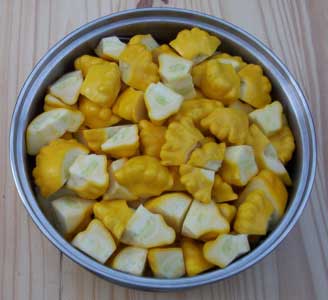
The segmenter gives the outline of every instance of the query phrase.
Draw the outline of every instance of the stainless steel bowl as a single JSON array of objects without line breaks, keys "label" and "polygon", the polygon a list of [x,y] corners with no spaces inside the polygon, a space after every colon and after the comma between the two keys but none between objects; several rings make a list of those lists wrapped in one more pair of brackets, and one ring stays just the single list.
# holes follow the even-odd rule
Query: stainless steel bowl
[{"label": "stainless steel bowl", "polygon": [[[285,237],[299,218],[305,206],[309,196],[315,175],[316,161],[316,150],[315,133],[310,111],[305,98],[298,84],[284,65],[268,48],[255,38],[241,29],[223,20],[196,12],[177,9],[150,8],[146,9],[124,11],[97,19],[83,26],[66,36],[47,52],[34,68],[21,90],[13,113],[10,134],[10,158],[13,175],[20,196],[25,207],[35,223],[47,238],[62,252],[80,265],[104,278],[121,285],[147,290],[160,291],[176,290],[199,286],[224,279],[236,274],[253,265],[271,252]],[[101,38],[110,35],[115,35],[128,38],[137,33],[151,33],[158,41],[163,42],[173,39],[179,30],[195,26],[201,28],[214,35],[219,36],[222,41],[221,49],[243,57],[247,61],[262,65],[273,86],[273,98],[281,100],[296,139],[296,153],[289,167],[294,184],[290,191],[289,203],[285,216],[275,230],[258,246],[251,252],[224,269],[212,271],[195,277],[170,280],[135,276],[116,271],[98,263],[73,247],[61,237],[42,211],[37,202],[31,171],[35,160],[27,156],[25,148],[25,131],[28,124],[42,109],[44,96],[48,85],[61,75],[65,71],[72,68],[72,61],[81,54],[91,53]]]}]

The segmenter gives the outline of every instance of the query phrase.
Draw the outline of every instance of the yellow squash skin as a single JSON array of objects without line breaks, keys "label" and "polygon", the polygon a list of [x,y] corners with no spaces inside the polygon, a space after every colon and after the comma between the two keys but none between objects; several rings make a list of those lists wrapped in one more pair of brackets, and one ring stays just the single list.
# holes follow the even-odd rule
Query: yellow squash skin
[{"label": "yellow squash skin", "polygon": [[82,55],[74,60],[74,66],[76,70],[81,70],[84,78],[86,76],[91,66],[92,67],[94,65],[106,63],[106,60],[104,60],[98,57],[89,55]]},{"label": "yellow squash skin", "polygon": [[230,184],[227,183],[223,181],[223,180],[219,174],[215,175],[214,183],[212,191],[212,199],[216,202],[218,203],[231,201],[235,200],[239,197],[238,196],[233,190]]}]

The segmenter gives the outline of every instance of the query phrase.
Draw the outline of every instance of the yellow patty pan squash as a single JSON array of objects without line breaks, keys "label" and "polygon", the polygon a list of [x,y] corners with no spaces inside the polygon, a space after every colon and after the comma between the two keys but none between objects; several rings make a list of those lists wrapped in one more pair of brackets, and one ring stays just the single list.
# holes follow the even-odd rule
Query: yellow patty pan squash
[{"label": "yellow patty pan squash", "polygon": [[210,56],[215,52],[217,48],[221,43],[221,42],[217,37],[210,35],[206,32],[198,28],[193,28],[190,30],[186,29],[179,32],[175,40],[170,42],[170,46],[175,50],[183,57],[187,59],[191,60],[195,63],[198,63],[203,60]]},{"label": "yellow patty pan squash", "polygon": [[92,65],[89,69],[81,88],[81,94],[88,98],[90,100],[99,105],[104,106],[111,107],[115,100],[120,90],[121,83],[120,80],[120,71],[116,63],[105,62],[107,63]]},{"label": "yellow patty pan squash", "polygon": [[212,199],[216,202],[220,203],[221,202],[226,202],[235,200],[239,197],[238,196],[233,190],[230,184],[227,183],[223,181],[223,180],[219,174],[215,175],[214,183],[212,191]]},{"label": "yellow patty pan squash", "polygon": [[230,224],[232,224],[231,223],[235,217],[237,210],[237,208],[233,205],[226,203],[218,203],[217,205],[221,213]]},{"label": "yellow patty pan squash", "polygon": [[231,108],[223,107],[216,109],[201,121],[201,126],[206,129],[209,129],[211,133],[217,137],[221,141],[225,141],[231,144],[241,145],[245,143],[248,133],[248,129],[249,123],[247,114],[245,112]]},{"label": "yellow patty pan squash", "polygon": [[158,59],[161,54],[168,54],[177,55],[177,54],[171,47],[166,44],[163,44],[158,47],[152,50],[152,54],[153,60],[154,63],[159,64],[159,63]]},{"label": "yellow patty pan squash", "polygon": [[115,177],[118,182],[125,187],[135,195],[141,197],[148,197],[160,195],[163,191],[168,190],[172,187],[173,183],[173,178],[171,174],[167,168],[161,165],[160,161],[153,157],[144,155],[142,156],[137,156],[130,159],[124,164],[122,168],[115,172]]},{"label": "yellow patty pan squash", "polygon": [[95,50],[95,52],[98,56],[103,58],[105,59],[117,61],[119,60],[119,57],[127,45],[121,41],[120,40],[117,36],[110,36],[102,39],[101,40]]},{"label": "yellow patty pan squash", "polygon": [[239,71],[247,65],[242,59],[240,56],[231,56],[230,54],[226,53],[220,53],[213,56],[212,59],[214,59],[220,63],[223,64],[228,64],[232,66],[237,72]]},{"label": "yellow patty pan squash", "polygon": [[151,34],[147,34],[143,35],[139,34],[140,35],[134,35],[134,36],[130,38],[128,45],[133,45],[140,44],[146,47],[148,49],[146,50],[152,51],[159,47],[159,45],[156,41],[152,36]]},{"label": "yellow patty pan squash", "polygon": [[74,60],[74,68],[81,71],[84,77],[86,76],[91,66],[95,65],[100,64],[106,63],[106,60],[104,60],[98,57],[89,55],[82,55]]},{"label": "yellow patty pan squash", "polygon": [[200,141],[204,139],[204,137],[200,131],[194,126],[192,119],[186,117],[178,121],[171,122],[165,134],[165,143],[162,147],[160,154],[161,160],[164,165],[177,166],[186,163],[189,158],[190,153],[195,149]]},{"label": "yellow patty pan squash", "polygon": [[89,150],[75,140],[70,140],[58,139],[53,141],[48,145],[43,147],[40,152],[36,157],[36,166],[33,171],[33,176],[34,176],[36,185],[40,188],[41,195],[45,197],[49,196],[58,190],[64,185],[68,178],[68,170],[78,156],[84,154],[88,154]]},{"label": "yellow patty pan squash", "polygon": [[249,64],[238,72],[241,81],[240,90],[240,99],[254,107],[259,108],[263,107],[271,102],[271,98],[270,94],[271,90],[271,84],[268,78],[263,75],[263,71],[260,65]]},{"label": "yellow patty pan squash", "polygon": [[150,156],[153,156],[157,158],[160,158],[160,152],[162,147],[165,142],[165,139],[166,127],[162,126],[158,126],[146,120],[143,120],[139,122],[139,128],[140,134],[139,132],[140,137],[141,149],[142,154]]},{"label": "yellow patty pan squash", "polygon": [[234,224],[234,230],[238,233],[242,233],[252,235],[266,235],[269,227],[269,223],[272,215],[274,211],[274,208],[270,201],[265,197],[264,193],[260,190],[255,190],[249,193],[241,205],[239,206]]},{"label": "yellow patty pan squash", "polygon": [[73,110],[76,110],[77,108],[76,104],[70,105],[66,104],[59,99],[55,97],[50,94],[47,94],[44,99],[44,106],[43,108],[45,112],[49,111],[53,109],[62,108]]},{"label": "yellow patty pan squash", "polygon": [[120,68],[122,81],[129,86],[139,90],[145,91],[150,83],[155,83],[159,81],[158,67],[152,60],[152,55],[150,51],[144,46],[140,44],[136,44],[134,45],[128,45],[121,54],[119,60],[119,66]]},{"label": "yellow patty pan squash", "polygon": [[168,168],[173,178],[173,185],[170,190],[171,191],[179,192],[182,191],[186,191],[186,189],[184,185],[181,181],[181,175],[180,177],[179,167],[177,166],[170,166]]}]

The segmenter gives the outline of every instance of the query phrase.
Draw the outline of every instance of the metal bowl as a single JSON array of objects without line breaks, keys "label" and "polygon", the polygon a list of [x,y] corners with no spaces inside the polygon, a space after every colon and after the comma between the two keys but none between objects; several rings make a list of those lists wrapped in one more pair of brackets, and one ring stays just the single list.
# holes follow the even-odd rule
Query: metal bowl
[{"label": "metal bowl", "polygon": [[[307,202],[315,176],[316,160],[316,147],[314,126],[307,102],[298,84],[284,65],[268,48],[255,38],[241,29],[223,20],[197,12],[177,9],[150,8],[146,9],[124,11],[97,19],[83,26],[66,36],[47,52],[35,67],[22,88],[17,101],[12,118],[10,137],[10,161],[14,179],[20,196],[25,207],[35,223],[47,238],[62,252],[80,265],[102,277],[118,284],[139,289],[158,291],[165,291],[183,289],[202,285],[225,279],[240,272],[253,265],[274,250],[286,236],[299,218]],[[138,277],[114,270],[99,263],[71,246],[56,230],[39,206],[37,201],[31,171],[35,160],[26,155],[25,144],[25,131],[28,124],[36,115],[42,111],[44,97],[47,87],[51,83],[67,70],[72,68],[72,61],[81,54],[91,53],[101,38],[110,35],[116,35],[122,38],[128,38],[134,34],[151,33],[158,41],[163,42],[173,39],[181,29],[197,26],[222,39],[221,49],[233,54],[242,56],[246,61],[262,65],[273,86],[273,98],[278,99],[282,102],[296,140],[296,152],[293,160],[289,165],[289,170],[294,183],[289,192],[289,202],[286,213],[278,226],[264,241],[248,254],[239,259],[226,268],[208,272],[194,277],[175,279],[159,279],[147,277]]]}]

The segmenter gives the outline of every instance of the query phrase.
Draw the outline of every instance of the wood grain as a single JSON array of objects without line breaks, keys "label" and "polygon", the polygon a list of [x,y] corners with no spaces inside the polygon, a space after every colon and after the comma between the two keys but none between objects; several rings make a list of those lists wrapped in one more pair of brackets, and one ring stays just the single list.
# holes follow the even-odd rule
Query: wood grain
[{"label": "wood grain", "polygon": [[[327,177],[325,170],[328,165],[328,153],[325,146],[328,142],[325,125],[328,112],[328,86],[326,82],[328,77],[328,35],[326,29],[328,25],[328,2],[324,0],[303,0],[255,1],[231,0],[151,1],[87,0],[83,1],[75,0],[0,0],[0,89],[1,93],[0,166],[2,171],[0,181],[0,299],[60,299],[64,300],[109,299],[139,300],[158,299],[208,299],[327,299],[328,265],[328,230]],[[242,27],[256,36],[273,49],[278,56],[286,63],[301,85],[309,100],[316,126],[318,141],[318,166],[316,179],[310,201],[298,223],[276,251],[252,268],[226,281],[183,292],[166,294],[147,293],[124,288],[109,283],[84,270],[61,254],[41,234],[29,218],[18,197],[11,175],[8,159],[8,135],[11,115],[19,89],[35,63],[53,44],[70,31],[90,20],[120,10],[146,6],[171,6],[197,10],[221,17]]]}]

